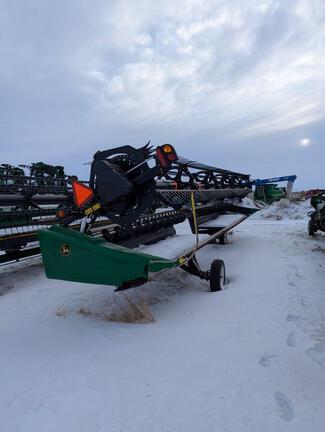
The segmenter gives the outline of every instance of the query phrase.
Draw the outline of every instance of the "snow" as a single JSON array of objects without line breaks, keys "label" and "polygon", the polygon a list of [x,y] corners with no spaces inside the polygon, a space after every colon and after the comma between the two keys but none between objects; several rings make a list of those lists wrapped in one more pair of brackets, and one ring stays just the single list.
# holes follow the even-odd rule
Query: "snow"
[{"label": "snow", "polygon": [[[120,303],[113,299],[123,298],[124,293],[114,293],[111,287],[47,280],[38,259],[7,268],[0,277],[0,429],[6,432],[70,431],[87,432],[147,432],[198,432],[224,431],[229,432],[287,432],[324,431],[325,417],[325,288],[325,234],[318,234],[315,239],[307,237],[307,219],[293,219],[287,214],[280,220],[255,215],[236,228],[227,245],[208,245],[197,254],[203,267],[207,268],[213,258],[221,258],[225,261],[228,281],[226,289],[218,293],[210,293],[206,282],[193,277],[178,269],[160,274],[157,279],[141,287],[127,292],[130,298],[145,297],[156,322],[146,324],[114,323],[101,318]],[[177,244],[179,248],[191,234],[184,224],[178,228]],[[89,317],[78,313],[81,307],[92,312]],[[161,242],[161,253],[165,252],[171,243]],[[57,311],[64,311],[63,316],[56,316]]]},{"label": "snow", "polygon": [[233,223],[237,221],[243,215],[241,215],[229,213],[227,214],[221,215],[215,220],[211,220],[206,222],[201,225],[203,227],[224,227]]},{"label": "snow", "polygon": [[[196,239],[189,228],[188,220],[175,226],[176,230],[176,235],[168,238],[158,243],[146,246],[142,245],[138,248],[143,252],[153,255],[164,257],[164,258],[174,260],[186,252],[188,252],[195,247]],[[216,219],[201,224],[200,227],[215,227],[222,228],[231,225],[231,224],[239,221],[243,216],[242,214],[230,214],[221,215]],[[210,236],[206,234],[199,234],[199,242],[208,238]]]},{"label": "snow", "polygon": [[310,206],[310,200],[303,201],[299,202],[292,201],[284,198],[279,201],[267,206],[257,213],[253,218],[262,218],[279,220],[286,219],[305,219],[309,211],[315,210]]}]

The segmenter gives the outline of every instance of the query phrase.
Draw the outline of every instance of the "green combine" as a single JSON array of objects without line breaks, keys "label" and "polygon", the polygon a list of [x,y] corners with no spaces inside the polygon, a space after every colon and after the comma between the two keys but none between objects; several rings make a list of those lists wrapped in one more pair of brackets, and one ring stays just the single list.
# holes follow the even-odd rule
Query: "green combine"
[{"label": "green combine", "polygon": [[[296,175],[290,175],[288,176],[284,176],[271,178],[261,179],[256,179],[252,181],[252,185],[255,185],[255,189],[254,198],[257,201],[261,201],[267,204],[271,204],[284,198],[290,198],[291,192],[292,194],[293,185],[296,179]],[[278,182],[287,182],[287,187],[282,187],[278,186]]]},{"label": "green combine", "polygon": [[274,202],[278,201],[283,198],[286,198],[286,190],[284,187],[280,187],[279,188],[277,184],[269,184],[261,186],[256,186],[254,195],[254,199],[257,201],[261,201],[266,203],[267,204],[271,204]]}]

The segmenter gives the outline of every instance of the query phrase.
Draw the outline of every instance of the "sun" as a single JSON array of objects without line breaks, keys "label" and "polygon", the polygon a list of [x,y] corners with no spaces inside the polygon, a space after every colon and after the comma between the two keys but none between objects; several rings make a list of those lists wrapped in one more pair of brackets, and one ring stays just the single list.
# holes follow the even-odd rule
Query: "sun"
[{"label": "sun", "polygon": [[302,147],[305,147],[309,145],[310,143],[310,139],[308,138],[304,138],[300,140],[299,143]]}]

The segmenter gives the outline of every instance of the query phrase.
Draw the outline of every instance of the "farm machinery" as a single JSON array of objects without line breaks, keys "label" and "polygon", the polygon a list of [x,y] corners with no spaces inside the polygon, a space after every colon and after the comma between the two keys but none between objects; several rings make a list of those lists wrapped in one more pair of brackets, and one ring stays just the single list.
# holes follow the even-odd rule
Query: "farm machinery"
[{"label": "farm machinery", "polygon": [[[3,261],[22,256],[30,250],[29,243],[33,243],[34,253],[40,248],[47,277],[64,280],[115,286],[119,290],[141,285],[162,271],[178,267],[209,282],[212,291],[220,290],[225,279],[225,268],[222,260],[213,260],[210,270],[202,270],[196,258],[197,251],[211,243],[227,243],[227,233],[257,210],[241,206],[241,200],[251,191],[249,175],[230,171],[203,164],[178,156],[173,146],[166,144],[153,148],[149,144],[138,149],[128,145],[95,153],[91,164],[89,180],[81,182],[74,176],[66,176],[62,170],[54,170],[51,176],[37,176],[42,183],[34,189],[35,181],[24,179],[23,175],[14,176],[20,181],[15,185],[11,184],[10,193],[0,194],[0,206],[7,206],[0,215],[5,214],[3,226],[16,232],[0,237],[0,246],[5,252]],[[175,225],[189,221],[193,235],[191,244],[185,245],[182,252],[168,258],[144,251],[142,246],[164,241],[162,249],[171,249],[169,239],[176,237]],[[7,242],[1,244],[4,236]]]},{"label": "farm machinery", "polygon": [[0,165],[0,263],[11,261],[34,255],[40,252],[38,242],[37,230],[43,226],[49,226],[57,221],[56,215],[58,206],[66,200],[71,191],[71,181],[77,177],[66,175],[62,166],[54,166],[40,162],[29,165],[14,166],[7,164]]},{"label": "farm machinery", "polygon": [[311,198],[311,205],[315,210],[308,213],[310,219],[308,225],[308,234],[312,236],[319,230],[325,232],[325,189],[320,191],[316,191]]},{"label": "farm machinery", "polygon": [[[257,179],[252,181],[251,184],[255,185],[254,200],[265,202],[267,204],[271,204],[284,198],[290,198],[292,191],[294,183],[297,177],[296,175],[288,175],[290,176],[273,177],[275,178]],[[279,187],[278,184],[280,182],[287,182],[287,187]]]}]

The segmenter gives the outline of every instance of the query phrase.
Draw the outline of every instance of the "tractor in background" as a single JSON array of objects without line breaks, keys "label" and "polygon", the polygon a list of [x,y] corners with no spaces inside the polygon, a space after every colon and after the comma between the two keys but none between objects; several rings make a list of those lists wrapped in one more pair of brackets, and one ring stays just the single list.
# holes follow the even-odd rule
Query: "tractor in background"
[{"label": "tractor in background", "polygon": [[325,232],[325,190],[316,191],[316,192],[311,198],[311,205],[315,210],[308,213],[308,215],[310,218],[308,225],[308,234],[312,236],[319,230]]}]

